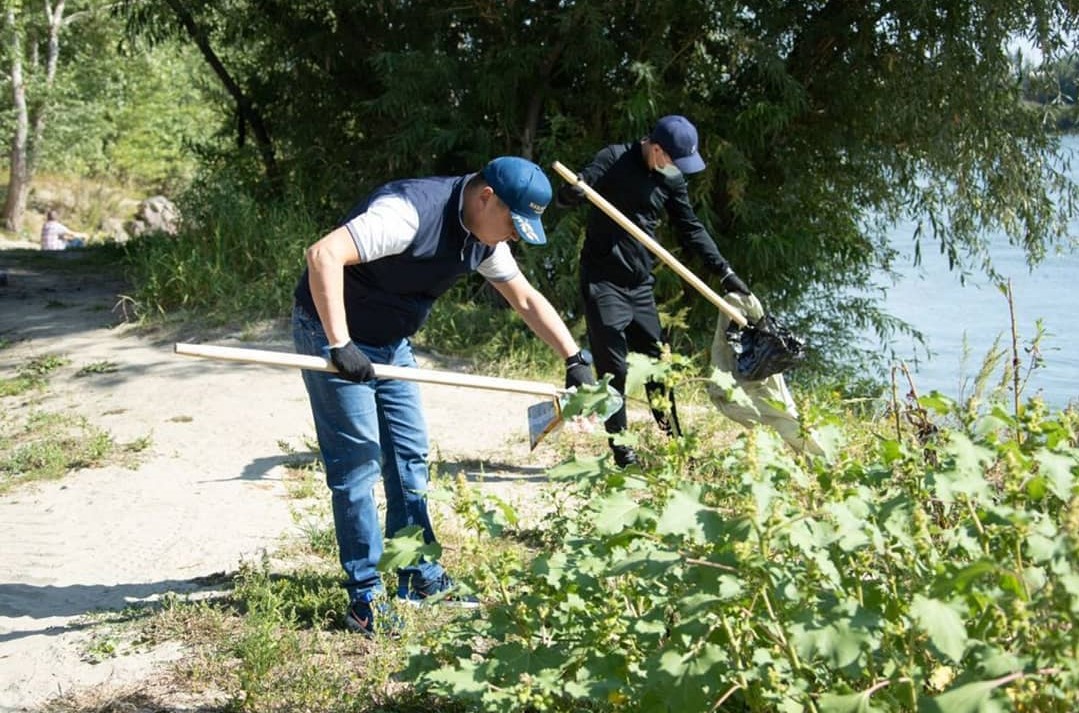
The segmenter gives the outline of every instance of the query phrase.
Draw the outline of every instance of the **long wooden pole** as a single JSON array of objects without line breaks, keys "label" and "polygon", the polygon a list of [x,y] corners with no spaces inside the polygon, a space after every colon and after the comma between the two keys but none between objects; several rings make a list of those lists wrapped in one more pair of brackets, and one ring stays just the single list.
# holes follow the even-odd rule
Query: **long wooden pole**
[{"label": "long wooden pole", "polygon": [[[541,396],[557,400],[564,391],[550,384],[539,382],[408,367],[373,364],[377,378],[406,380],[415,382],[437,384]],[[329,360],[316,356],[255,349],[196,344],[176,343],[175,354],[246,363],[290,367],[336,373],[336,368]]]},{"label": "long wooden pole", "polygon": [[579,190],[595,205],[666,264],[714,305],[726,314],[730,319],[741,327],[746,327],[748,323],[743,313],[721,297],[668,251],[587,184],[579,179],[578,175],[556,160],[552,167],[561,177]]}]

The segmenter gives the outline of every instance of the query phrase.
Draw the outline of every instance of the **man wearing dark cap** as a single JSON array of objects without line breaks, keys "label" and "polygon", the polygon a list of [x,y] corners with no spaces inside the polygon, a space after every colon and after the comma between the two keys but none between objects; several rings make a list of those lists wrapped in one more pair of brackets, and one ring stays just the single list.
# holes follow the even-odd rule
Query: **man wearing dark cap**
[{"label": "man wearing dark cap", "polygon": [[[610,145],[600,150],[582,172],[580,178],[653,238],[662,211],[666,211],[683,246],[698,255],[714,275],[723,292],[749,293],[748,287],[735,273],[695,214],[689,200],[685,176],[702,171],[706,166],[698,151],[697,129],[683,116],[671,115],[661,118],[648,136],[638,142]],[[628,351],[639,352],[655,358],[660,355],[663,338],[653,291],[653,255],[600,209],[593,207],[588,215],[585,239],[581,254],[580,280],[589,340],[597,374],[612,374],[612,386],[624,393]],[[615,443],[613,437],[628,427],[625,406],[605,422],[617,465],[624,467],[637,461],[636,454],[630,446]],[[653,408],[653,414],[661,428],[669,434],[679,434],[673,393],[667,393],[662,384],[652,383],[645,385],[652,403],[666,393],[671,411]],[[575,206],[585,199],[575,186],[565,185],[558,191],[558,205]]]},{"label": "man wearing dark cap", "polygon": [[[338,373],[303,371],[332,500],[336,535],[351,603],[344,622],[350,630],[369,635],[376,632],[376,615],[385,610],[382,583],[376,568],[383,551],[383,536],[373,494],[374,483],[382,478],[386,500],[386,535],[392,536],[407,526],[421,526],[426,543],[436,542],[426,506],[428,440],[418,385],[412,382],[375,378],[373,363],[412,367],[416,365],[409,338],[422,326],[436,298],[448,290],[462,275],[479,271],[523,318],[532,331],[567,361],[566,386],[595,383],[590,368],[578,365],[580,350],[556,311],[520,272],[507,242],[520,239],[535,246],[547,242],[540,216],[552,198],[550,182],[538,166],[520,157],[499,157],[472,175],[399,180],[380,186],[356,206],[341,225],[307,249],[307,267],[296,288],[292,327],[296,352],[330,358]],[[444,601],[475,605],[474,600],[453,595],[454,584],[438,562],[426,561],[398,572],[398,598],[417,604],[437,594]]]}]

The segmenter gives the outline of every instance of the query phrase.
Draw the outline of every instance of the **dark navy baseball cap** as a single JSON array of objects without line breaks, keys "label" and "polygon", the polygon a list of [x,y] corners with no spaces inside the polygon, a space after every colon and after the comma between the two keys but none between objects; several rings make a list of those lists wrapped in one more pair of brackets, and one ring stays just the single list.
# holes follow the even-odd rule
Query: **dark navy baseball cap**
[{"label": "dark navy baseball cap", "polygon": [[650,134],[649,139],[660,146],[671,158],[681,172],[688,175],[702,171],[705,167],[705,163],[698,152],[698,132],[692,123],[682,115],[670,115],[660,118]]},{"label": "dark navy baseball cap", "polygon": [[551,185],[546,175],[539,166],[523,158],[506,156],[491,160],[483,170],[482,175],[498,197],[509,207],[516,232],[523,241],[532,244],[546,244],[546,237],[540,217],[553,197]]}]

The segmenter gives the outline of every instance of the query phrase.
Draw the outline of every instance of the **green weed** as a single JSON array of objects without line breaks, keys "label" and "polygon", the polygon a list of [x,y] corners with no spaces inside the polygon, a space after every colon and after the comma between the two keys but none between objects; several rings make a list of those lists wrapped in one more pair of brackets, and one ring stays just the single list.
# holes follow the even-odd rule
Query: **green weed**
[{"label": "green weed", "polygon": [[106,361],[93,362],[82,367],[75,374],[76,377],[84,377],[92,375],[113,373],[117,371],[119,367],[116,362]]},{"label": "green weed", "polygon": [[58,479],[74,469],[103,466],[111,462],[121,462],[127,467],[137,467],[139,454],[150,445],[149,436],[118,446],[107,432],[90,424],[84,417],[45,411],[33,411],[21,422],[12,413],[0,417],[0,493],[6,492],[23,483]]},{"label": "green weed", "polygon": [[19,483],[55,479],[63,476],[72,469],[102,465],[114,450],[114,443],[107,433],[90,425],[85,418],[56,413],[37,411],[30,414],[21,427],[13,423],[10,417],[0,422],[3,427],[0,433],[0,492],[5,492]]},{"label": "green weed", "polygon": [[44,388],[50,375],[58,369],[69,364],[70,360],[66,356],[60,355],[43,355],[32,358],[16,369],[16,377],[0,379],[0,396],[16,396],[32,390],[38,390]]}]

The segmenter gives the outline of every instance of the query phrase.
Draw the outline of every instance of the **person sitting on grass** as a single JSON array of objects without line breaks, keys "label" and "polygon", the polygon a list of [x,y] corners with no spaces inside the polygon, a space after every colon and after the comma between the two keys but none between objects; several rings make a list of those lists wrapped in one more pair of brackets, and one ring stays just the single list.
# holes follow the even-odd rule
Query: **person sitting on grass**
[{"label": "person sitting on grass", "polygon": [[84,233],[76,233],[59,221],[56,209],[50,209],[47,213],[45,222],[41,232],[41,250],[46,251],[53,251],[64,250],[70,247],[82,247],[88,236]]}]

